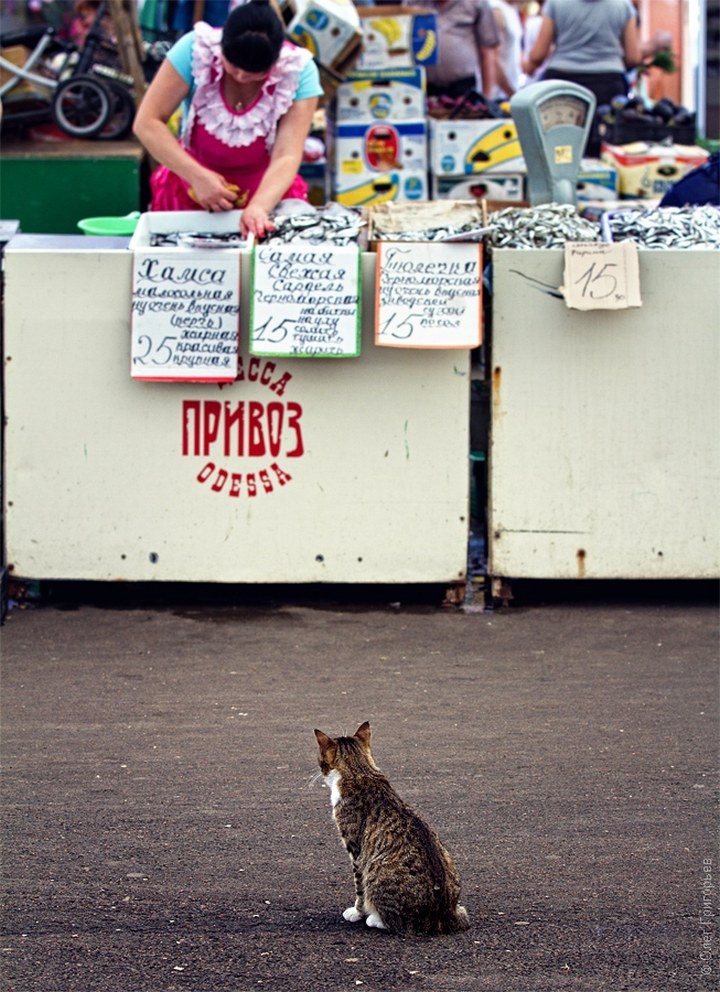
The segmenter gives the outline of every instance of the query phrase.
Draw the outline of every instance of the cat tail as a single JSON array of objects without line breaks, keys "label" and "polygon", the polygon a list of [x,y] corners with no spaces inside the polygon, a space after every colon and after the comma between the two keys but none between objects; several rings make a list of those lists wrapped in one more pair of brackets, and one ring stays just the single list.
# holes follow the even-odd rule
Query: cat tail
[{"label": "cat tail", "polygon": [[439,922],[440,924],[439,929],[441,933],[454,933],[464,931],[470,927],[468,915],[464,906],[456,905],[455,907],[448,909]]}]

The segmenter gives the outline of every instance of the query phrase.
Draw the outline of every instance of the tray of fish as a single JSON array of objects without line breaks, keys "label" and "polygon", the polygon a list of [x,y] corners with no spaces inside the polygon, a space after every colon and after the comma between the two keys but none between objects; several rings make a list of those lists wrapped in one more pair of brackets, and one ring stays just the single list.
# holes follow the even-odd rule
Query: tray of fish
[{"label": "tray of fish", "polygon": [[264,236],[263,242],[300,243],[315,245],[324,244],[342,246],[358,243],[365,222],[360,212],[332,202],[321,208],[317,208],[305,201],[293,199],[282,201],[270,216],[275,228]]},{"label": "tray of fish", "polygon": [[241,211],[235,210],[219,213],[192,210],[188,211],[153,211],[142,214],[129,244],[131,250],[154,248],[160,250],[216,249],[227,248],[243,250],[251,250],[253,238],[243,239],[240,234],[240,223]]},{"label": "tray of fish", "polygon": [[468,201],[452,201],[391,202],[374,206],[368,209],[369,237],[371,242],[386,241],[481,241],[486,233],[481,205],[476,200]]},{"label": "tray of fish", "polygon": [[248,246],[249,242],[241,237],[238,232],[217,233],[200,231],[184,232],[152,233],[150,237],[150,247],[178,247],[211,249],[226,248],[243,248]]},{"label": "tray of fish", "polygon": [[563,248],[567,241],[601,241],[600,225],[579,216],[572,205],[551,203],[527,208],[509,207],[489,214],[487,219],[488,233],[485,242],[493,248],[531,249]]},{"label": "tray of fish", "polygon": [[650,249],[720,249],[720,209],[712,205],[678,207],[660,207],[645,209],[623,209],[605,213],[601,221],[603,239],[608,242],[635,241],[639,247]]}]

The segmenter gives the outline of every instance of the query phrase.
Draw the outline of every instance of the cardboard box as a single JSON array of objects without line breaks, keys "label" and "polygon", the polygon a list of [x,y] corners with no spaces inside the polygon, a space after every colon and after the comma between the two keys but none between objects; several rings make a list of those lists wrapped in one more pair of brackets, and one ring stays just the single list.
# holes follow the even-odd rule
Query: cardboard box
[{"label": "cardboard box", "polygon": [[344,3],[331,0],[293,0],[289,5],[292,16],[286,28],[286,34],[291,41],[308,49],[319,64],[328,70],[331,78],[342,79],[355,62],[362,48],[362,36],[356,9],[351,2]]},{"label": "cardboard box", "polygon": [[369,246],[375,250],[379,241],[405,240],[406,232],[425,232],[466,226],[481,227],[483,223],[482,205],[476,200],[471,199],[447,204],[430,201],[410,203],[395,203],[389,202],[369,208],[366,212]]},{"label": "cardboard box", "polygon": [[430,171],[436,175],[471,175],[488,172],[525,172],[525,165],[515,123],[510,119],[466,120],[437,120],[430,117]]},{"label": "cardboard box", "polygon": [[395,201],[419,201],[428,199],[427,171],[404,170],[400,172],[391,172],[380,176],[364,174],[356,184],[348,184],[347,177],[343,177],[343,183],[333,187],[332,199],[345,206],[355,208]]},{"label": "cardboard box", "polygon": [[365,213],[367,220],[368,243],[372,249],[376,249],[378,241],[405,240],[404,236],[409,231],[433,231],[439,228],[462,227],[466,224],[482,228],[482,209],[477,200],[469,199],[452,203],[439,203],[435,200],[421,201],[414,203],[385,203],[370,207]]},{"label": "cardboard box", "polygon": [[420,67],[394,69],[354,71],[348,74],[345,82],[338,87],[334,112],[338,123],[370,123],[376,120],[389,120],[395,122],[422,119],[425,115],[425,96],[426,92],[425,71]]},{"label": "cardboard box", "polygon": [[332,198],[349,207],[395,200],[427,200],[427,132],[425,120],[398,122],[394,125],[384,123],[362,124],[338,124],[329,134],[330,159],[332,164]]},{"label": "cardboard box", "polygon": [[[51,86],[51,78],[47,87],[35,82],[20,79],[2,98],[3,104],[10,104],[15,101],[39,100],[50,103],[53,93]],[[13,45],[1,49],[0,53],[6,61],[19,68],[23,67],[32,54],[31,50],[23,45]],[[16,76],[11,71],[0,67],[0,85],[1,87]],[[31,69],[34,74],[42,76],[45,71],[43,66],[40,62]]]},{"label": "cardboard box", "polygon": [[521,173],[504,174],[500,173],[485,173],[480,176],[438,176],[432,173],[430,179],[431,196],[433,200],[454,200],[488,199],[510,203],[522,203],[525,199],[525,175]]},{"label": "cardboard box", "polygon": [[583,159],[577,183],[577,202],[596,202],[601,200],[614,201],[618,196],[618,173],[615,167],[600,160]]},{"label": "cardboard box", "polygon": [[333,129],[332,146],[333,171],[347,175],[357,175],[363,172],[375,174],[405,169],[416,170],[427,170],[427,129],[424,119],[397,123],[339,124]]},{"label": "cardboard box", "polygon": [[642,142],[637,142],[629,145],[603,145],[601,155],[603,161],[615,167],[618,173],[618,189],[621,198],[661,198],[668,189],[688,172],[705,163],[710,153],[699,147],[679,145],[655,145]]},{"label": "cardboard box", "polygon": [[358,8],[363,38],[363,50],[357,64],[357,69],[388,69],[404,67],[433,65],[437,62],[437,25],[435,12],[424,8],[405,7],[400,5],[388,5]]}]

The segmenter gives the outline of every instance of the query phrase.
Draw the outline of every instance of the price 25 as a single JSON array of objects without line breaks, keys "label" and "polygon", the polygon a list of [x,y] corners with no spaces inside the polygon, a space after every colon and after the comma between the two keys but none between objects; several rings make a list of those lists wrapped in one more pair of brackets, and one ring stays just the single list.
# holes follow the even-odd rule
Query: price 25
[{"label": "price 25", "polygon": [[147,335],[140,335],[137,340],[138,349],[145,349],[140,353],[133,354],[133,363],[137,365],[144,365],[151,364],[159,366],[167,365],[173,358],[174,352],[172,346],[167,342],[173,342],[177,341],[177,336],[172,336],[166,335],[159,344],[156,344],[151,336]]}]

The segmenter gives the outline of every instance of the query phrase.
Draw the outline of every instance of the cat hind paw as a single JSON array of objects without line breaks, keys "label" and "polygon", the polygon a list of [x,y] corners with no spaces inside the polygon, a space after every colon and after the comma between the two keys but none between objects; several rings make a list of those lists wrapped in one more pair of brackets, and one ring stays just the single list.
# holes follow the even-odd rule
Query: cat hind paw
[{"label": "cat hind paw", "polygon": [[357,922],[363,918],[363,914],[358,910],[357,910],[355,906],[351,906],[344,911],[342,915],[345,920],[352,923]]},{"label": "cat hind paw", "polygon": [[373,912],[368,915],[366,919],[366,924],[368,927],[372,927],[380,929],[387,929],[380,916],[377,912]]}]

